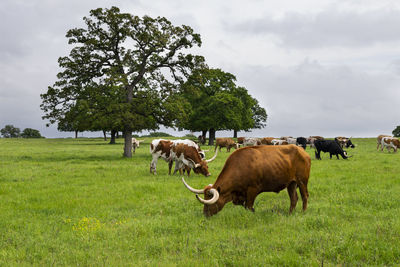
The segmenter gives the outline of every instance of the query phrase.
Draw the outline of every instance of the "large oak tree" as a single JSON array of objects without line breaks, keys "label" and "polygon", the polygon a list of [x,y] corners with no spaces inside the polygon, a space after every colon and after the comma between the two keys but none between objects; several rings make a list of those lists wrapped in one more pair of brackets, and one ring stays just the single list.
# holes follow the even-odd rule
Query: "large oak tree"
[{"label": "large oak tree", "polygon": [[86,28],[77,28],[69,30],[66,36],[73,47],[69,55],[58,59],[62,71],[57,75],[58,79],[53,86],[49,86],[47,92],[41,95],[43,101],[41,107],[45,114],[42,119],[47,119],[52,123],[59,122],[76,105],[77,101],[86,101],[88,108],[88,115],[93,117],[94,128],[101,128],[102,120],[108,128],[113,127],[123,130],[125,140],[124,151],[124,156],[131,157],[131,140],[132,132],[148,129],[157,129],[160,124],[172,127],[177,120],[184,120],[184,114],[179,97],[175,95],[177,85],[183,82],[185,77],[197,66],[203,65],[205,59],[183,52],[193,47],[201,45],[200,35],[194,33],[191,27],[183,25],[179,27],[173,26],[170,21],[163,17],[152,18],[148,16],[140,17],[121,12],[116,6],[109,9],[98,8],[90,11],[90,17],[84,17]]},{"label": "large oak tree", "polygon": [[204,138],[206,132],[209,131],[209,145],[213,145],[216,131],[223,130],[234,130],[235,133],[240,130],[248,131],[255,128],[260,128],[264,127],[267,116],[265,109],[259,106],[258,101],[254,98],[250,96],[245,88],[236,85],[236,78],[233,74],[217,69],[201,68],[203,69],[196,69],[188,79],[181,87],[181,92],[184,97],[190,104],[190,109],[188,109],[189,119],[180,125],[181,128],[193,131],[202,131]]}]

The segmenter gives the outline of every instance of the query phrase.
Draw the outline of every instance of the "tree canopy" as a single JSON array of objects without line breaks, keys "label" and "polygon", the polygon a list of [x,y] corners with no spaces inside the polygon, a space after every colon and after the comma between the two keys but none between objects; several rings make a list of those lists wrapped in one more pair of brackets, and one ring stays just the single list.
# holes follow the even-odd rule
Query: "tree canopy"
[{"label": "tree canopy", "polygon": [[22,131],[21,136],[21,137],[26,138],[42,138],[42,137],[39,130],[34,129],[30,128],[26,128]]},{"label": "tree canopy", "polygon": [[86,28],[77,28],[69,30],[66,36],[73,47],[68,56],[60,57],[58,61],[62,71],[58,73],[57,80],[53,86],[49,86],[47,92],[41,95],[42,101],[41,107],[45,114],[42,119],[48,119],[50,123],[61,123],[61,127],[67,126],[76,120],[77,111],[79,116],[86,116],[90,123],[86,126],[81,119],[79,125],[86,129],[118,128],[124,132],[125,140],[124,153],[125,157],[131,157],[131,139],[132,131],[151,130],[158,129],[159,125],[174,126],[177,121],[186,120],[184,110],[183,103],[175,93],[178,87],[195,68],[204,65],[204,59],[200,56],[196,56],[182,52],[196,46],[201,46],[200,35],[193,32],[191,27],[183,25],[179,27],[173,26],[170,21],[163,17],[152,18],[148,16],[139,17],[126,13],[122,13],[116,6],[109,9],[98,8],[90,11],[90,17],[83,17]]},{"label": "tree canopy", "polygon": [[15,138],[20,137],[20,129],[11,125],[6,125],[5,127],[0,130],[0,132],[4,138]]},{"label": "tree canopy", "polygon": [[230,73],[217,69],[202,68],[195,70],[185,83],[181,86],[181,93],[190,105],[187,111],[189,117],[187,121],[183,121],[179,127],[193,131],[210,132],[210,144],[212,144],[215,136],[215,131],[224,130],[232,130],[237,131],[241,130],[248,131],[251,129],[264,127],[267,116],[265,109],[259,106],[258,101],[254,98],[250,96],[245,88],[236,85],[236,77]]}]

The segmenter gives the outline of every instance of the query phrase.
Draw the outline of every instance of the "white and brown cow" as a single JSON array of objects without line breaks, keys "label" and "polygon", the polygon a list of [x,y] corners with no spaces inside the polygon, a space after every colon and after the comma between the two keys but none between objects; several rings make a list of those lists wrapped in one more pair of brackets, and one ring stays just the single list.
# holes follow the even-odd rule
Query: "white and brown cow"
[{"label": "white and brown cow", "polygon": [[397,149],[400,148],[400,143],[399,139],[392,137],[382,137],[381,144],[382,148],[381,149],[382,152],[385,146],[386,147],[388,151],[389,152],[390,152],[390,148],[393,148],[394,152],[397,152]]},{"label": "white and brown cow", "polygon": [[177,144],[183,144],[188,147],[192,147],[196,150],[200,157],[200,158],[205,159],[205,152],[201,150],[199,146],[194,142],[190,140],[186,139],[182,140],[172,140],[160,139],[156,139],[151,142],[150,147],[150,152],[152,155],[152,160],[150,166],[150,173],[156,174],[156,169],[158,158],[164,159],[169,165],[169,174],[171,174],[172,165],[175,160],[174,156],[171,152],[172,148]]},{"label": "white and brown cow", "polygon": [[180,175],[182,168],[186,170],[190,177],[190,171],[192,168],[196,174],[202,174],[207,177],[211,175],[208,170],[208,166],[207,163],[213,161],[216,157],[218,153],[218,149],[212,159],[206,160],[202,158],[198,150],[193,146],[183,143],[174,143],[171,148],[171,159],[175,161],[175,166],[174,175],[179,169]]},{"label": "white and brown cow", "polygon": [[293,144],[297,145],[297,141],[296,138],[288,137],[286,137],[286,140],[288,144]]},{"label": "white and brown cow", "polygon": [[289,144],[287,140],[281,139],[274,139],[271,141],[272,145],[276,146],[274,145],[287,145]]},{"label": "white and brown cow", "polygon": [[244,147],[249,146],[255,146],[263,144],[261,142],[261,138],[249,137],[245,137],[243,140],[243,145]]},{"label": "white and brown cow", "polygon": [[381,149],[382,143],[381,145],[382,141],[382,138],[385,137],[393,137],[390,135],[379,135],[377,138],[377,151],[380,147]]},{"label": "white and brown cow", "polygon": [[145,140],[137,140],[136,138],[132,138],[132,152],[135,153],[136,148],[139,148],[140,146],[140,142],[142,142]]}]

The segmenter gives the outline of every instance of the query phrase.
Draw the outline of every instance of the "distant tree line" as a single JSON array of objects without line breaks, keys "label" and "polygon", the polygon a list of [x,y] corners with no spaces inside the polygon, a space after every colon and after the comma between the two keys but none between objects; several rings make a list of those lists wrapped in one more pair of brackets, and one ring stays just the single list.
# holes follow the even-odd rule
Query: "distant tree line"
[{"label": "distant tree line", "polygon": [[118,7],[107,9],[98,8],[90,11],[90,16],[84,17],[85,27],[72,29],[67,32],[68,43],[73,46],[68,56],[60,57],[58,61],[62,70],[58,73],[56,82],[41,96],[42,100],[41,108],[46,114],[42,117],[50,122],[46,125],[57,123],[59,130],[80,132],[85,131],[102,131],[111,133],[111,144],[119,132],[123,132],[124,142],[124,156],[131,157],[132,133],[146,130],[155,131],[161,126],[176,128],[180,130],[201,131],[204,137],[209,132],[209,144],[213,144],[216,131],[231,129],[236,137],[238,131],[248,131],[252,129],[265,127],[267,116],[265,109],[261,107],[256,99],[249,95],[246,88],[236,85],[236,76],[218,69],[209,68],[205,62],[204,57],[187,53],[191,47],[201,46],[201,36],[195,33],[191,27],[184,25],[177,27],[163,17],[152,18],[148,16],[139,17],[126,13],[121,13]]},{"label": "distant tree line", "polygon": [[42,138],[42,137],[39,131],[35,129],[29,128],[25,128],[21,133],[20,129],[12,125],[6,125],[5,127],[0,130],[2,137],[7,138],[16,138],[20,137],[25,138]]}]

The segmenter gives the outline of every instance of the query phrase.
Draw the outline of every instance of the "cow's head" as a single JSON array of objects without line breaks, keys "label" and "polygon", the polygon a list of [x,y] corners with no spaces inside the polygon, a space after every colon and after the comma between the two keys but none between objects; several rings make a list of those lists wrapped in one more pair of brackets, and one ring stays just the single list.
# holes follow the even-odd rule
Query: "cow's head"
[{"label": "cow's head", "polygon": [[[206,217],[212,216],[213,215],[219,212],[224,207],[225,203],[225,201],[220,196],[220,189],[215,189],[211,184],[207,186],[202,190],[195,189],[189,186],[185,181],[183,177],[182,176],[182,181],[186,187],[187,188],[192,192],[196,194],[196,198],[203,204],[204,204],[203,212]],[[204,199],[199,196],[199,194],[204,194]]]},{"label": "cow's head", "polygon": [[194,165],[193,169],[196,174],[202,174],[207,177],[211,175],[208,170],[208,166],[206,161],[202,160],[202,161],[198,163],[194,163]]},{"label": "cow's head", "polygon": [[355,146],[352,142],[351,139],[349,139],[347,140],[345,146],[346,144],[346,148],[351,147],[351,148],[355,148]]},{"label": "cow's head", "polygon": [[200,152],[199,150],[199,154],[202,159],[201,161],[197,163],[191,159],[189,157],[188,159],[192,164],[194,166],[191,166],[196,174],[202,174],[207,177],[211,175],[208,170],[208,166],[207,164],[215,159],[218,153],[218,150],[216,150],[216,152],[214,156],[210,159],[208,160],[204,160],[205,155],[204,152],[205,151],[200,151],[203,152],[204,156],[202,157]]}]

